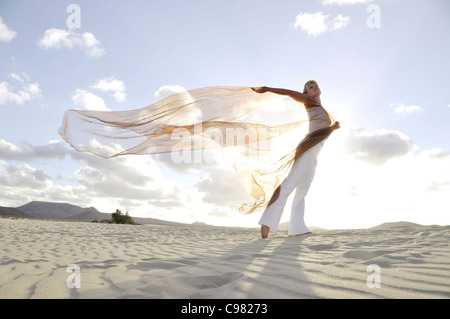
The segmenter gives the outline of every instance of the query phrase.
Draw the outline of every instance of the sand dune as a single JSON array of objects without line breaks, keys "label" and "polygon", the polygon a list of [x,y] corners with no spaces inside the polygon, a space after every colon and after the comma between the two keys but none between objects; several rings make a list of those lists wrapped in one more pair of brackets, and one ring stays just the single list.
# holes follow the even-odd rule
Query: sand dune
[{"label": "sand dune", "polygon": [[[0,261],[0,298],[450,298],[450,226],[423,226],[407,223],[393,223],[363,230],[316,230],[314,234],[302,237],[287,237],[283,230],[266,240],[259,239],[259,230],[205,226],[118,225],[55,221],[0,219],[2,239]],[[67,269],[74,264],[80,268],[79,276],[74,268]],[[78,282],[81,288],[73,287]]]}]

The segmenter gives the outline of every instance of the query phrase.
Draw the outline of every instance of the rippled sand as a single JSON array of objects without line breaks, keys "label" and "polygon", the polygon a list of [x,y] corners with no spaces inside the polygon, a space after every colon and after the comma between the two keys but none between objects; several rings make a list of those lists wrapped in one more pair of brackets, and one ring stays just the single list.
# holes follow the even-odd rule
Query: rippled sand
[{"label": "rippled sand", "polygon": [[[259,229],[249,229],[203,226],[118,225],[52,221],[0,219],[1,239],[0,272],[0,298],[450,298],[450,226],[423,226],[406,223],[394,223],[363,230],[317,230],[311,235],[292,237],[281,231],[266,240],[259,239]],[[78,265],[79,275],[73,267],[68,265]]]}]

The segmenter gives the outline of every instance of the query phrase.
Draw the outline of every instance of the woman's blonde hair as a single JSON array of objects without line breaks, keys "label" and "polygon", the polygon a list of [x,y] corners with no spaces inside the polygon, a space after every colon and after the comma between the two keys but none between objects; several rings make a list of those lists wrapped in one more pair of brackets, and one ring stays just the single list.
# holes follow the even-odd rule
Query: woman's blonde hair
[{"label": "woman's blonde hair", "polygon": [[310,80],[306,82],[304,86],[303,94],[306,94],[307,92],[307,88],[309,84],[314,84],[318,85],[317,81],[313,80]]}]

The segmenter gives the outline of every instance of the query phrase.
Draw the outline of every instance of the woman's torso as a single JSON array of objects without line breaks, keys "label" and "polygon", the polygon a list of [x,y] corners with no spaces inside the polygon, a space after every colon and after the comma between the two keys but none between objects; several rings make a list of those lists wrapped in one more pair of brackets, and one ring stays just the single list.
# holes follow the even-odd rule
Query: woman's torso
[{"label": "woman's torso", "polygon": [[330,117],[326,111],[322,106],[318,105],[307,105],[306,108],[309,120],[309,133],[328,127],[332,124]]}]

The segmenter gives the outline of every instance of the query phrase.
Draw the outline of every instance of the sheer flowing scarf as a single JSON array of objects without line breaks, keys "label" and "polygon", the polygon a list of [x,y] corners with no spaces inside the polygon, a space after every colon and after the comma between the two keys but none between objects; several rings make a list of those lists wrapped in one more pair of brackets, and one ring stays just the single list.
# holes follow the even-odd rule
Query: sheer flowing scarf
[{"label": "sheer flowing scarf", "polygon": [[65,113],[63,123],[59,131],[63,139],[78,151],[91,153],[106,158],[135,154],[134,155],[172,153],[179,160],[179,153],[210,148],[220,148],[225,159],[233,166],[242,185],[255,200],[243,204],[240,209],[241,213],[253,213],[269,205],[276,199],[280,183],[294,160],[310,148],[326,139],[334,129],[334,120],[325,112],[329,118],[330,125],[308,133],[308,127],[317,119],[307,116],[306,107],[322,107],[317,105],[303,105],[288,98],[269,92],[261,94],[254,92],[248,87],[207,87],[183,92],[173,95],[146,107],[134,110],[107,112],[99,111],[69,110]]}]

